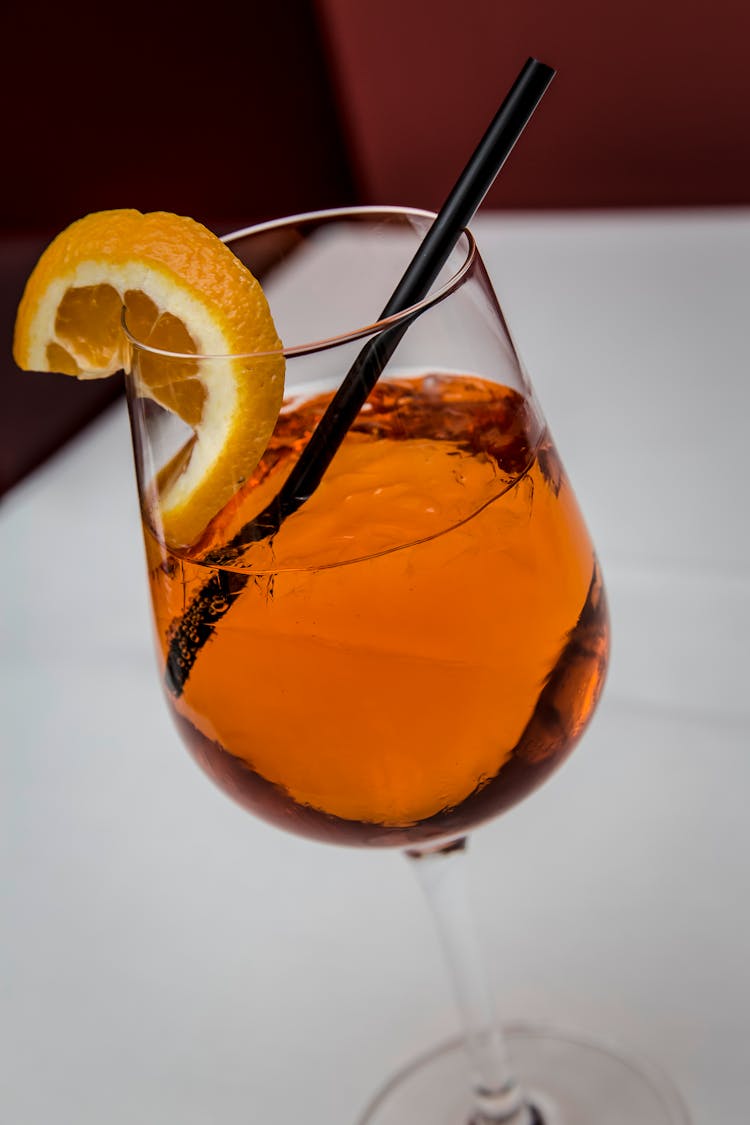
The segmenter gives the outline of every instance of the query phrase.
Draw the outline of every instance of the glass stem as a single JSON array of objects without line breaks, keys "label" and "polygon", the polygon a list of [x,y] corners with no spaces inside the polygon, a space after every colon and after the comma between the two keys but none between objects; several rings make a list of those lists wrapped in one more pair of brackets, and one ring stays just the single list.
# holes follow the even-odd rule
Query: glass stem
[{"label": "glass stem", "polygon": [[466,883],[466,838],[432,849],[410,849],[406,854],[416,873],[436,922],[438,933],[453,984],[458,1008],[463,1022],[464,1038],[472,1076],[472,1114],[469,1125],[535,1125],[541,1118],[525,1101],[513,1073],[505,1042],[496,1023],[488,981]]}]

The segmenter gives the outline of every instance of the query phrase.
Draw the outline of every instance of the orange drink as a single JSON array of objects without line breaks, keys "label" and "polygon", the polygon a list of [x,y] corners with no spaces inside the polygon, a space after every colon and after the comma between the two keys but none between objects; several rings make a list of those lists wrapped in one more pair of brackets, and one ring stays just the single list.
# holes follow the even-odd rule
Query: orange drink
[{"label": "orange drink", "polygon": [[[182,735],[202,767],[241,804],[288,829],[342,843],[401,844],[463,832],[521,798],[569,753],[592,711],[603,682],[608,638],[605,598],[590,541],[554,447],[537,414],[517,391],[476,377],[442,374],[380,381],[314,494],[269,542],[252,544],[232,559],[228,574],[243,574],[243,588],[195,659],[180,694],[166,693]],[[331,396],[287,401],[268,450],[252,478],[190,551],[172,551],[146,526],[150,584],[160,649],[166,661],[173,631],[214,570],[207,562],[276,494]]]}]

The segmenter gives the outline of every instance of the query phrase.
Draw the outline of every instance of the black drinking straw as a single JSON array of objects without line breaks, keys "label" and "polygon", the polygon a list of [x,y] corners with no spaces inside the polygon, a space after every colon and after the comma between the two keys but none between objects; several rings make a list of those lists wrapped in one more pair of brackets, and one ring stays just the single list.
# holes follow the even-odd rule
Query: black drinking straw
[{"label": "black drinking straw", "polygon": [[[532,57],[525,64],[415,254],[380,317],[381,321],[411,308],[425,298],[465,227],[467,227],[538,105],[556,71]],[[224,547],[203,561],[218,565],[229,560],[232,551],[277,533],[283,520],[299,508],[314,492],[350,427],[412,320],[408,316],[397,324],[382,331],[365,344],[319,422],[308,443],[277,496]],[[165,677],[169,690],[178,697],[182,692],[200,648],[212,635],[218,623],[252,576],[250,572],[215,571],[170,631]]]}]

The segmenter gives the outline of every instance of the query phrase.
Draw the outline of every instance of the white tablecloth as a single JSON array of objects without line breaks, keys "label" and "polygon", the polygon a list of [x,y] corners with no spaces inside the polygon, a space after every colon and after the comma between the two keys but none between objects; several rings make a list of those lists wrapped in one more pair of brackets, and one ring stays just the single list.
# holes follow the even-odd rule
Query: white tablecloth
[{"label": "white tablecloth", "polygon": [[[405,1060],[455,1030],[457,1020],[427,910],[400,855],[332,848],[282,834],[233,805],[191,764],[168,719],[157,681],[125,414],[120,404],[10,495],[0,513],[1,539],[2,870],[0,1120],[11,1125],[230,1125],[348,1124],[382,1080]],[[750,416],[750,211],[484,217],[475,226],[491,274],[584,508],[604,566],[613,611],[614,655],[606,695],[587,737],[565,767],[536,795],[475,835],[469,870],[502,1018],[543,1020],[621,1041],[665,1070],[680,1087],[698,1125],[741,1125],[748,1120],[747,1061],[750,1054],[750,816],[749,567],[747,429]]]}]

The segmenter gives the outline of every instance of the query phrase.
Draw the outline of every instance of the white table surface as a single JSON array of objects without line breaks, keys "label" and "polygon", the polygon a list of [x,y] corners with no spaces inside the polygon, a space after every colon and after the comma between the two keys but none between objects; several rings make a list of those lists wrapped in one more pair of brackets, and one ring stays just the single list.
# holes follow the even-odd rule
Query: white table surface
[{"label": "white table surface", "polygon": [[[0,705],[2,709],[0,1121],[9,1125],[292,1125],[348,1125],[380,1082],[406,1059],[455,1031],[452,1001],[425,906],[399,854],[339,849],[285,835],[234,806],[191,764],[168,719],[157,681],[125,414],[120,404],[8,497],[0,512]],[[742,1125],[749,1120],[747,1071],[750,1054],[750,690],[750,543],[747,496],[750,377],[750,210],[638,215],[484,216],[475,227],[496,287],[582,502],[604,566],[613,610],[614,654],[606,695],[588,735],[565,767],[537,794],[475,835],[469,870],[502,1018],[543,1020],[619,1040],[667,1071],[682,1091],[697,1125]]]}]

